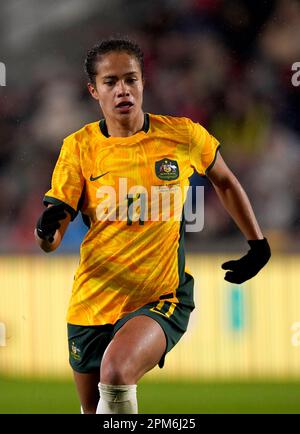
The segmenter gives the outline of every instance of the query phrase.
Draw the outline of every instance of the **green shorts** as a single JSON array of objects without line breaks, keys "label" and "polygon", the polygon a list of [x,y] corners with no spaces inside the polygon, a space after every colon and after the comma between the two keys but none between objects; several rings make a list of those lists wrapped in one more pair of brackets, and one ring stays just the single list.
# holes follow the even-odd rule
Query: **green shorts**
[{"label": "green shorts", "polygon": [[94,372],[99,370],[104,352],[116,332],[130,319],[136,316],[143,315],[149,316],[158,322],[161,326],[165,334],[167,342],[166,350],[159,363],[161,369],[164,365],[165,355],[176,345],[187,329],[190,315],[194,308],[193,296],[194,278],[186,273],[185,276],[185,283],[177,289],[176,293],[179,303],[173,303],[167,300],[173,297],[173,294],[165,295],[161,297],[158,301],[150,303],[128,314],[119,320],[114,324],[87,326],[68,324],[69,362],[74,371],[82,373]]}]

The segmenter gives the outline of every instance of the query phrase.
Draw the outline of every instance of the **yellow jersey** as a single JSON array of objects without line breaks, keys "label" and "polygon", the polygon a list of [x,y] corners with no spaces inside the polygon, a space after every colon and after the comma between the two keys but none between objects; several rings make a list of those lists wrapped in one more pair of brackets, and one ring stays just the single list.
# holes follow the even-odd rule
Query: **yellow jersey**
[{"label": "yellow jersey", "polygon": [[219,142],[200,125],[186,118],[146,114],[143,129],[130,137],[109,137],[104,120],[88,124],[65,139],[53,173],[51,188],[44,197],[44,205],[64,203],[73,220],[80,211],[89,228],[80,248],[80,263],[75,275],[67,317],[68,323],[80,325],[94,325],[113,324],[127,314],[149,303],[167,297],[170,302],[179,302],[175,292],[185,279],[185,268],[183,244],[183,225],[182,212],[190,177],[195,170],[203,176],[215,161]]}]

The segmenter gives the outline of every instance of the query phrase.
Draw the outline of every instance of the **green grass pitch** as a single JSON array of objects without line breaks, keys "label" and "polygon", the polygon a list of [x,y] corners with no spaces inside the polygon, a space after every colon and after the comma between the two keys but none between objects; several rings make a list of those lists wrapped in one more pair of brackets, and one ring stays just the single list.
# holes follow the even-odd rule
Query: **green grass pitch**
[{"label": "green grass pitch", "polygon": [[[138,389],[139,413],[181,414],[222,413],[300,413],[300,382],[280,383],[216,383],[200,382],[156,383],[144,381],[139,384]],[[0,413],[53,413],[79,413],[79,403],[73,383],[60,381],[40,381],[16,380],[0,378]]]}]

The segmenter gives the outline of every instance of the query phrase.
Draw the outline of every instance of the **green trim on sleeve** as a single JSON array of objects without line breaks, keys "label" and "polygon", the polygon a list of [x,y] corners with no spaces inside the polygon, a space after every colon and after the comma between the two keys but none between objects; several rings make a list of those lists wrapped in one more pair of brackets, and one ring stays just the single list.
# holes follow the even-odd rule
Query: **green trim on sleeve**
[{"label": "green trim on sleeve", "polygon": [[56,198],[49,196],[44,196],[43,203],[46,207],[49,204],[55,205],[64,204],[66,211],[68,211],[70,213],[71,217],[71,221],[73,221],[76,217],[78,213],[76,210],[69,205],[62,201]]},{"label": "green trim on sleeve", "polygon": [[217,156],[217,154],[220,149],[221,145],[219,144],[216,149],[214,158],[210,165],[208,167],[205,171],[205,176],[206,176],[209,170],[214,166]]}]

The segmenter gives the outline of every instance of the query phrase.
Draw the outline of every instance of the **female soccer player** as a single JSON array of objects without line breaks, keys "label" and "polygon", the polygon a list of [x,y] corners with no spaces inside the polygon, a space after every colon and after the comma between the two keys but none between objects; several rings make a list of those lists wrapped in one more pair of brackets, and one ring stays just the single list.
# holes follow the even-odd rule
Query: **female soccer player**
[{"label": "female soccer player", "polygon": [[[45,252],[54,251],[59,245],[68,225],[80,211],[89,228],[81,246],[80,263],[76,273],[67,317],[70,361],[79,395],[83,413],[137,413],[136,385],[142,376],[157,365],[163,366],[166,353],[176,344],[186,330],[193,307],[193,277],[186,271],[183,246],[184,218],[180,218],[183,200],[178,209],[175,194],[184,200],[188,179],[195,170],[210,179],[222,203],[240,229],[250,246],[248,253],[239,260],[227,262],[221,266],[226,270],[225,279],[230,282],[241,283],[255,276],[270,258],[270,248],[259,227],[245,192],[220,155],[218,141],[200,125],[188,119],[144,113],[142,107],[144,81],[143,70],[143,54],[136,44],[127,40],[105,40],[88,51],[85,66],[89,79],[88,88],[93,98],[98,101],[104,117],[100,122],[90,123],[65,139],[53,174],[51,189],[45,194],[44,203],[47,207],[38,221],[35,234],[38,243]],[[166,193],[174,194],[166,206],[163,198]]]}]

